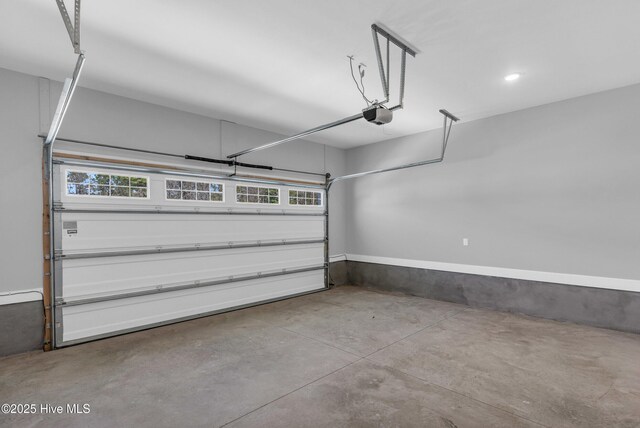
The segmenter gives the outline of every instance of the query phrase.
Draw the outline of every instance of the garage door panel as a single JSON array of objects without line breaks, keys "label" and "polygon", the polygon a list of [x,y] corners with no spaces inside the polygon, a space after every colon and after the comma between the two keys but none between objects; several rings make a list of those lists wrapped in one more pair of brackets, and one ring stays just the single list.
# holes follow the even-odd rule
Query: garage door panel
[{"label": "garage door panel", "polygon": [[257,280],[157,294],[152,296],[136,297],[77,306],[63,307],[63,338],[64,342],[90,338],[106,334],[115,334],[126,330],[217,311],[221,311],[259,301],[264,301],[322,289],[323,270]]},{"label": "garage door panel", "polygon": [[67,300],[72,298],[100,293],[109,295],[149,287],[163,286],[168,287],[191,281],[204,281],[246,274],[275,271],[303,266],[316,266],[324,264],[324,246],[320,244],[307,244],[303,245],[287,246],[275,248],[261,248],[212,251],[196,251],[187,253],[157,254],[149,255],[63,260],[64,282],[64,295]]},{"label": "garage door panel", "polygon": [[303,217],[299,216],[262,216],[202,215],[114,214],[64,213],[62,219],[64,227],[62,237],[63,247],[66,253],[72,254],[88,250],[111,250],[196,244],[216,244],[232,242],[245,242],[286,240],[319,239],[324,238],[324,218],[320,216]]},{"label": "garage door panel", "polygon": [[[54,198],[55,284],[54,312],[56,317],[55,346],[62,346],[215,312],[324,289],[327,270],[325,196],[324,188],[319,187],[301,189],[292,183],[244,182],[242,178],[213,178],[176,177],[173,173],[151,168],[137,168],[128,172],[120,166],[89,163],[80,168],[57,163],[57,190]],[[181,190],[176,193],[176,180],[180,182]]]}]

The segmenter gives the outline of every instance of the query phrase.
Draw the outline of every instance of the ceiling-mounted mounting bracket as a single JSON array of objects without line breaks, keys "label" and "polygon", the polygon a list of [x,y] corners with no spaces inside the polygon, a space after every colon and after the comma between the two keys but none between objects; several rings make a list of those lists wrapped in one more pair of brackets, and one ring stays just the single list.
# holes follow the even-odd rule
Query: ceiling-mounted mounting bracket
[{"label": "ceiling-mounted mounting bracket", "polygon": [[[389,92],[390,82],[390,44],[392,43],[401,50],[400,82],[399,101],[399,105],[401,109],[403,105],[406,69],[406,55],[408,54],[415,58],[417,51],[410,47],[398,37],[394,35],[389,31],[374,23],[371,27],[374,44],[382,88],[385,98],[380,104],[388,103],[390,96]],[[382,55],[379,37],[386,39],[386,67]]]},{"label": "ceiling-mounted mounting bracket", "polygon": [[74,17],[73,24],[67,10],[64,0],[56,0],[57,5],[61,14],[63,21],[67,30],[73,47],[76,54],[81,54],[80,43],[80,12],[81,0],[75,0],[74,5]]},{"label": "ceiling-mounted mounting bracket", "polygon": [[459,121],[460,119],[444,109],[440,109],[439,112],[444,116],[443,131],[442,157],[443,160],[446,148],[453,123]]}]

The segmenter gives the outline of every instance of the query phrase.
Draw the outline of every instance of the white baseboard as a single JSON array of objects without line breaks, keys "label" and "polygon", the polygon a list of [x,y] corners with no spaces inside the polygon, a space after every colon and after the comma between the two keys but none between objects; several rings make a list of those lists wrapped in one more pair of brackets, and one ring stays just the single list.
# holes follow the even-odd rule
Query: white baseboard
[{"label": "white baseboard", "polygon": [[334,263],[332,262],[346,261],[347,259],[347,255],[345,254],[341,254],[337,255],[333,255],[329,256],[329,262]]},{"label": "white baseboard", "polygon": [[524,270],[507,268],[449,263],[373,256],[368,255],[346,254],[346,260],[352,261],[435,270],[489,276],[545,282],[625,291],[640,292],[640,280],[581,275],[551,272]]},{"label": "white baseboard", "polygon": [[4,305],[34,301],[38,301],[42,300],[42,291],[39,289],[30,289],[28,290],[20,290],[5,292],[0,292],[0,306]]}]

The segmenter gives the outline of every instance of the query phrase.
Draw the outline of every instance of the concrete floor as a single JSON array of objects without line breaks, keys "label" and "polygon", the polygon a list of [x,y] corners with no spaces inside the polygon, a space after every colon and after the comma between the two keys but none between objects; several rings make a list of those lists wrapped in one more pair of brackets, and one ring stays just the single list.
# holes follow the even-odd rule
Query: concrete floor
[{"label": "concrete floor", "polygon": [[541,426],[556,427],[640,427],[640,336],[613,331],[478,309],[415,297],[380,293],[354,287],[341,287],[325,292],[46,353],[26,354],[0,359],[0,403],[90,404],[91,413],[82,415],[0,415],[1,426],[85,427],[90,426],[121,427],[229,426],[238,427],[331,427],[350,426],[509,427]]}]

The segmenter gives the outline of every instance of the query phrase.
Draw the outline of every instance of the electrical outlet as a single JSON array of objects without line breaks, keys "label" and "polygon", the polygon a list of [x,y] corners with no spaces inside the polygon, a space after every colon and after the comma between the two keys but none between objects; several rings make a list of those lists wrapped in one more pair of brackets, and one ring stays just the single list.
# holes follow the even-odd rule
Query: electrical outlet
[{"label": "electrical outlet", "polygon": [[463,246],[467,246],[469,245],[469,241],[468,238],[463,238]]}]

